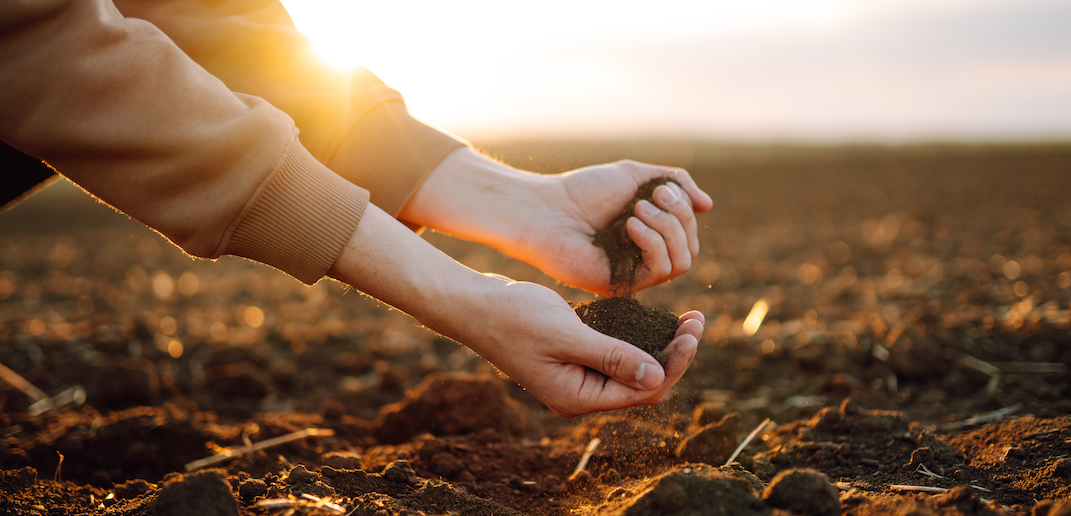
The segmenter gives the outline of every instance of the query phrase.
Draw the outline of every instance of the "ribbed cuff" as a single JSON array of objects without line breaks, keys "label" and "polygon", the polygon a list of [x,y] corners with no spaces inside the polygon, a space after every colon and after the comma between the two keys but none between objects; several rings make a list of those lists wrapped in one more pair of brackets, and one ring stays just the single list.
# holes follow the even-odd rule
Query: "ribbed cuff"
[{"label": "ribbed cuff", "polygon": [[427,176],[448,154],[468,144],[410,117],[402,101],[383,103],[368,113],[351,131],[339,145],[337,150],[327,163],[330,168],[351,182],[371,192],[371,202],[393,216],[397,215]]},{"label": "ribbed cuff", "polygon": [[336,260],[354,232],[369,202],[369,192],[352,184],[320,164],[295,138],[281,164],[252,197],[250,202],[232,225],[233,230],[214,257],[225,254],[244,257],[273,266],[310,285],[323,277]]}]

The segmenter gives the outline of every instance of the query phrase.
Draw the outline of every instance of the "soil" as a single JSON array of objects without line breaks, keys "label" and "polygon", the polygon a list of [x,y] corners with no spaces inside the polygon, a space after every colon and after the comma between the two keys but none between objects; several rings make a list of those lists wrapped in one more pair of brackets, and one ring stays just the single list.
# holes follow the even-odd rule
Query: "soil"
[{"label": "soil", "polygon": [[593,244],[605,251],[610,265],[610,283],[615,291],[613,297],[581,304],[575,307],[576,312],[584,323],[602,333],[632,344],[650,354],[663,366],[669,359],[663,351],[675,336],[677,316],[667,310],[645,306],[629,295],[633,290],[636,270],[642,262],[642,252],[627,233],[626,223],[634,214],[636,204],[642,200],[652,201],[654,191],[658,186],[669,183],[680,184],[666,177],[659,177],[651,180],[638,187],[636,193],[619,216],[607,226],[597,231],[593,237]]},{"label": "soil", "polygon": [[631,292],[636,270],[642,262],[642,251],[632,240],[627,231],[626,224],[629,219],[634,216],[636,204],[642,200],[652,201],[654,191],[658,186],[668,183],[680,184],[667,177],[660,177],[651,180],[638,187],[636,194],[630,201],[620,215],[604,228],[597,231],[593,236],[593,244],[605,251],[610,263],[610,284],[615,286],[623,292]]},{"label": "soil", "polygon": [[668,357],[663,351],[673,339],[677,328],[678,316],[664,309],[645,306],[632,297],[613,297],[580,304],[573,308],[583,322],[597,331],[632,344],[650,354],[662,365],[666,364]]},{"label": "soil", "polygon": [[[1071,146],[742,147],[656,142],[547,142],[491,146],[496,155],[549,173],[621,157],[686,167],[715,200],[715,208],[701,219],[701,252],[688,275],[637,294],[639,301],[674,312],[702,310],[708,322],[696,359],[673,393],[659,405],[560,419],[480,358],[385,306],[327,281],[308,288],[268,268],[238,259],[191,261],[163,239],[63,184],[52,187],[0,217],[0,363],[53,398],[49,408],[0,380],[0,514],[237,514],[241,515],[414,514],[632,514],[1063,515],[1071,513],[1071,373]],[[576,304],[592,299],[495,252],[430,233],[426,237],[470,267],[548,285]],[[227,458],[206,468],[186,472],[188,462],[309,429],[304,437]],[[761,299],[768,309],[757,328],[743,324]],[[729,460],[755,428],[755,438]]]}]

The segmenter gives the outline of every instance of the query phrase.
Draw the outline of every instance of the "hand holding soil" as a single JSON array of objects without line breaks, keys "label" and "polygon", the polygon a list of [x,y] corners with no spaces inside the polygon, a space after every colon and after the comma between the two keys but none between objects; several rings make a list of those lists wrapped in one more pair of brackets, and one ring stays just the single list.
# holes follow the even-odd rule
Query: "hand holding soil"
[{"label": "hand holding soil", "polygon": [[[580,214],[576,219],[585,221],[589,226],[583,230],[587,253],[598,253],[599,271],[589,269],[585,271],[584,283],[570,283],[602,295],[623,295],[665,282],[687,271],[699,250],[695,214],[707,212],[713,204],[709,196],[697,187],[686,171],[621,160],[613,164],[584,168],[563,176],[562,185],[568,198],[576,201],[572,208]],[[608,261],[599,236],[611,228],[615,238],[625,237],[633,246],[635,254],[625,266]],[[629,278],[622,277],[624,266],[629,269]],[[648,183],[651,189],[636,194]]]},{"label": "hand holding soil", "polygon": [[703,314],[690,312],[681,318],[664,353],[665,368],[640,349],[598,332],[584,325],[565,301],[553,291],[536,284],[511,281],[501,278],[502,283],[493,299],[497,317],[463,322],[465,326],[478,329],[467,344],[536,396],[557,414],[568,417],[594,412],[657,403],[682,376],[695,356],[704,321]]},{"label": "hand holding soil", "polygon": [[[627,233],[642,249],[642,264],[637,270],[632,286],[636,291],[665,282],[688,270],[698,250],[696,214],[708,211],[713,205],[709,196],[699,188],[687,171],[625,160],[577,169],[563,174],[547,175],[525,172],[491,160],[470,149],[460,149],[447,157],[408,202],[399,216],[402,220],[490,246],[509,256],[529,263],[560,282],[604,296],[615,295],[615,286],[611,282],[610,265],[603,250],[593,245],[592,236],[612,223],[628,206]],[[648,193],[646,202],[629,205],[639,187],[653,178],[671,177],[679,186],[667,186]]]}]

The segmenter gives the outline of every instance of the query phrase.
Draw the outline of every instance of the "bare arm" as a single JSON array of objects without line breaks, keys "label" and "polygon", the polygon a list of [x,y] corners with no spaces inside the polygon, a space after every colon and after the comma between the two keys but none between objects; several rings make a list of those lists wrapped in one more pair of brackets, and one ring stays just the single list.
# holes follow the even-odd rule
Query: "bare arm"
[{"label": "bare arm", "polygon": [[692,360],[703,326],[703,315],[693,311],[683,316],[676,337],[667,350],[670,360],[665,369],[640,349],[596,332],[583,324],[564,300],[546,287],[474,272],[446,256],[372,204],[329,275],[406,312],[430,328],[473,349],[543,401],[558,414],[568,416],[657,402],[681,377]]}]

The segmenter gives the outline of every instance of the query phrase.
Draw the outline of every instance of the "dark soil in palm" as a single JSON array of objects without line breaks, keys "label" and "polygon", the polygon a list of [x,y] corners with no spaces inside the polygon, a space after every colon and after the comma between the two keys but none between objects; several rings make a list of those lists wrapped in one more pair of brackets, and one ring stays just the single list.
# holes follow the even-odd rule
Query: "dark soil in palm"
[{"label": "dark soil in palm", "polygon": [[[36,414],[26,393],[0,380],[0,514],[149,516],[166,514],[297,515],[527,514],[531,516],[629,514],[1060,515],[1071,506],[1071,146],[744,147],[696,146],[690,173],[716,202],[700,222],[701,253],[688,274],[643,293],[644,302],[678,313],[696,308],[708,321],[693,364],[660,405],[561,419],[475,354],[414,324],[413,319],[327,281],[310,287],[246,260],[192,261],[158,236],[69,187],[66,197],[49,189],[0,217],[0,362],[66,406]],[[622,158],[657,162],[659,146],[632,142],[618,147],[528,143],[487,149],[513,163],[551,172]],[[550,285],[570,301],[589,299],[492,250],[432,233],[426,237],[471,268]],[[233,448],[309,428],[334,430],[221,461],[210,473],[184,471],[185,464]],[[757,332],[746,335],[741,325],[759,298],[770,308]],[[745,436],[768,417],[771,421],[728,467],[723,466]],[[581,475],[572,473],[595,437],[600,439]],[[343,513],[302,495],[329,498]]]},{"label": "dark soil in palm", "polygon": [[645,306],[632,297],[614,297],[580,304],[575,307],[575,311],[583,322],[599,332],[632,344],[650,354],[663,365],[668,361],[664,350],[673,338],[677,328],[677,316],[667,310]]},{"label": "dark soil in palm", "polygon": [[666,176],[651,180],[638,188],[637,193],[617,218],[604,228],[597,231],[593,237],[594,245],[604,250],[610,260],[610,283],[616,288],[625,292],[631,291],[636,270],[642,262],[642,254],[640,249],[632,240],[628,234],[626,226],[627,220],[634,215],[636,204],[642,200],[652,201],[653,192],[658,186],[671,182],[677,183]]}]

